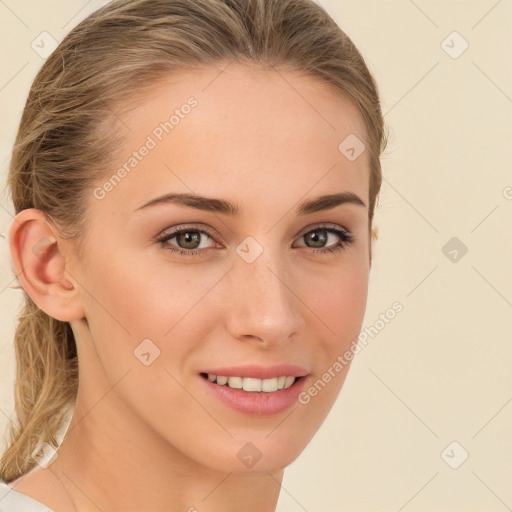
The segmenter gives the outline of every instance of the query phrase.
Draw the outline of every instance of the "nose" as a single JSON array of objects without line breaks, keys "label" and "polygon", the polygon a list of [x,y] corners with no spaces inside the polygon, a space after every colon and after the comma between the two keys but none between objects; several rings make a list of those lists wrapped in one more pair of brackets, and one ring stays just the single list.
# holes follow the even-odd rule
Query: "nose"
[{"label": "nose", "polygon": [[226,306],[225,315],[227,327],[230,333],[235,339],[246,340],[253,339],[266,346],[271,346],[290,339],[302,329],[304,320],[301,314],[301,309],[304,305],[300,290],[294,290],[297,286],[292,268],[284,260],[283,255],[265,249],[255,261],[249,263],[242,258],[237,256],[234,261],[234,266],[227,276],[228,281],[226,289],[230,295],[225,301]]}]

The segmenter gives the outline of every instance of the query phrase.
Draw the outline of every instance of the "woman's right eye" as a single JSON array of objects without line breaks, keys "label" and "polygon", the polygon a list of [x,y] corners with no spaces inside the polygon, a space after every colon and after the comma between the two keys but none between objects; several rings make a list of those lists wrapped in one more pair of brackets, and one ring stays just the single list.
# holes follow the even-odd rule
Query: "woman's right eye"
[{"label": "woman's right eye", "polygon": [[[164,233],[158,240],[166,249],[180,254],[186,256],[196,256],[204,254],[205,248],[200,248],[201,242],[201,235],[204,235],[209,238],[213,239],[213,236],[209,232],[195,228],[182,228],[169,232]],[[184,245],[191,244],[195,247],[177,247],[169,243],[173,239],[177,240],[179,244]]]}]

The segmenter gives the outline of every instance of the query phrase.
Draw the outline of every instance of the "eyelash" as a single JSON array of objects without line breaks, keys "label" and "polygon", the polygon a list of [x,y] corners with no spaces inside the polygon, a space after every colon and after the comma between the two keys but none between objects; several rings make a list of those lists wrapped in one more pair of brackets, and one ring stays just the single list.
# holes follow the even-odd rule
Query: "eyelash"
[{"label": "eyelash", "polygon": [[[194,257],[203,255],[208,249],[184,249],[167,244],[168,241],[185,232],[197,232],[206,235],[214,240],[213,233],[205,229],[201,229],[192,226],[186,227],[186,226],[179,229],[165,233],[160,237],[155,240],[163,245],[166,250],[188,257]],[[341,229],[320,225],[303,234],[301,238],[310,233],[316,231],[325,231],[339,236],[342,240],[340,244],[322,249],[310,248],[313,253],[328,254],[336,253],[346,249],[349,245],[353,243],[354,239],[353,235],[345,229]]]}]

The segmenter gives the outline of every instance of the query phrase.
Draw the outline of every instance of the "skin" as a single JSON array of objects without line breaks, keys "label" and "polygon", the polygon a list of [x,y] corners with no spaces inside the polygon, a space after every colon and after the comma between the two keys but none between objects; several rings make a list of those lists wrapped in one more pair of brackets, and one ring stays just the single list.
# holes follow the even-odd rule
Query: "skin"
[{"label": "skin", "polygon": [[[308,371],[305,389],[316,382],[357,337],[362,324],[368,291],[370,235],[367,207],[349,203],[301,217],[294,213],[298,203],[327,193],[354,192],[368,205],[369,183],[368,154],[350,162],[337,148],[351,132],[365,140],[364,124],[358,112],[338,90],[292,71],[259,70],[232,63],[223,73],[207,68],[154,87],[116,127],[126,133],[108,179],[155,128],[192,95],[199,103],[103,200],[88,195],[88,230],[84,259],[75,258],[71,241],[61,238],[56,227],[36,208],[19,212],[9,234],[13,262],[23,286],[40,308],[59,320],[70,322],[77,341],[80,370],[79,392],[72,421],[54,462],[47,468],[37,467],[9,485],[59,512],[108,510],[197,511],[275,511],[285,467],[297,458],[323,422],[342,388],[348,365],[306,405],[296,404],[280,414],[255,418],[229,408],[209,394],[199,374],[204,368],[254,363],[264,366],[279,363],[297,364]],[[242,208],[240,218],[169,204],[133,211],[164,192],[191,192],[235,202]],[[170,228],[191,224],[214,231],[215,239],[200,234],[203,256],[189,257],[173,253],[155,238]],[[335,254],[314,254],[313,249],[338,245],[341,240],[335,233],[316,245],[306,236],[321,223],[349,230],[354,242]],[[249,265],[235,250],[250,235],[264,248],[262,254]],[[160,348],[160,356],[145,367],[133,352],[147,337]],[[236,453],[250,440],[263,456],[251,469],[243,466]],[[56,241],[37,257],[31,248],[53,235]],[[180,248],[177,237],[165,243]]]}]

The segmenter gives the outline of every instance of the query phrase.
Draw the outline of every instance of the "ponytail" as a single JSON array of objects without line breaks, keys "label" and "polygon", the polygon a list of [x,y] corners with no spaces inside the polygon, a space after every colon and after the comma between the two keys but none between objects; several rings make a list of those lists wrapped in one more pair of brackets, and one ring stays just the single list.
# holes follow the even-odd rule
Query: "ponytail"
[{"label": "ponytail", "polygon": [[19,319],[15,334],[15,351],[17,364],[15,386],[15,410],[18,422],[10,424],[9,433],[9,446],[0,460],[0,477],[8,483],[33,468],[36,462],[32,454],[40,443],[45,442],[57,449],[58,442],[53,436],[65,425],[67,407],[75,402],[78,384],[78,366],[75,340],[69,323],[59,321],[49,316],[36,305],[25,291],[25,300],[24,307]]}]

